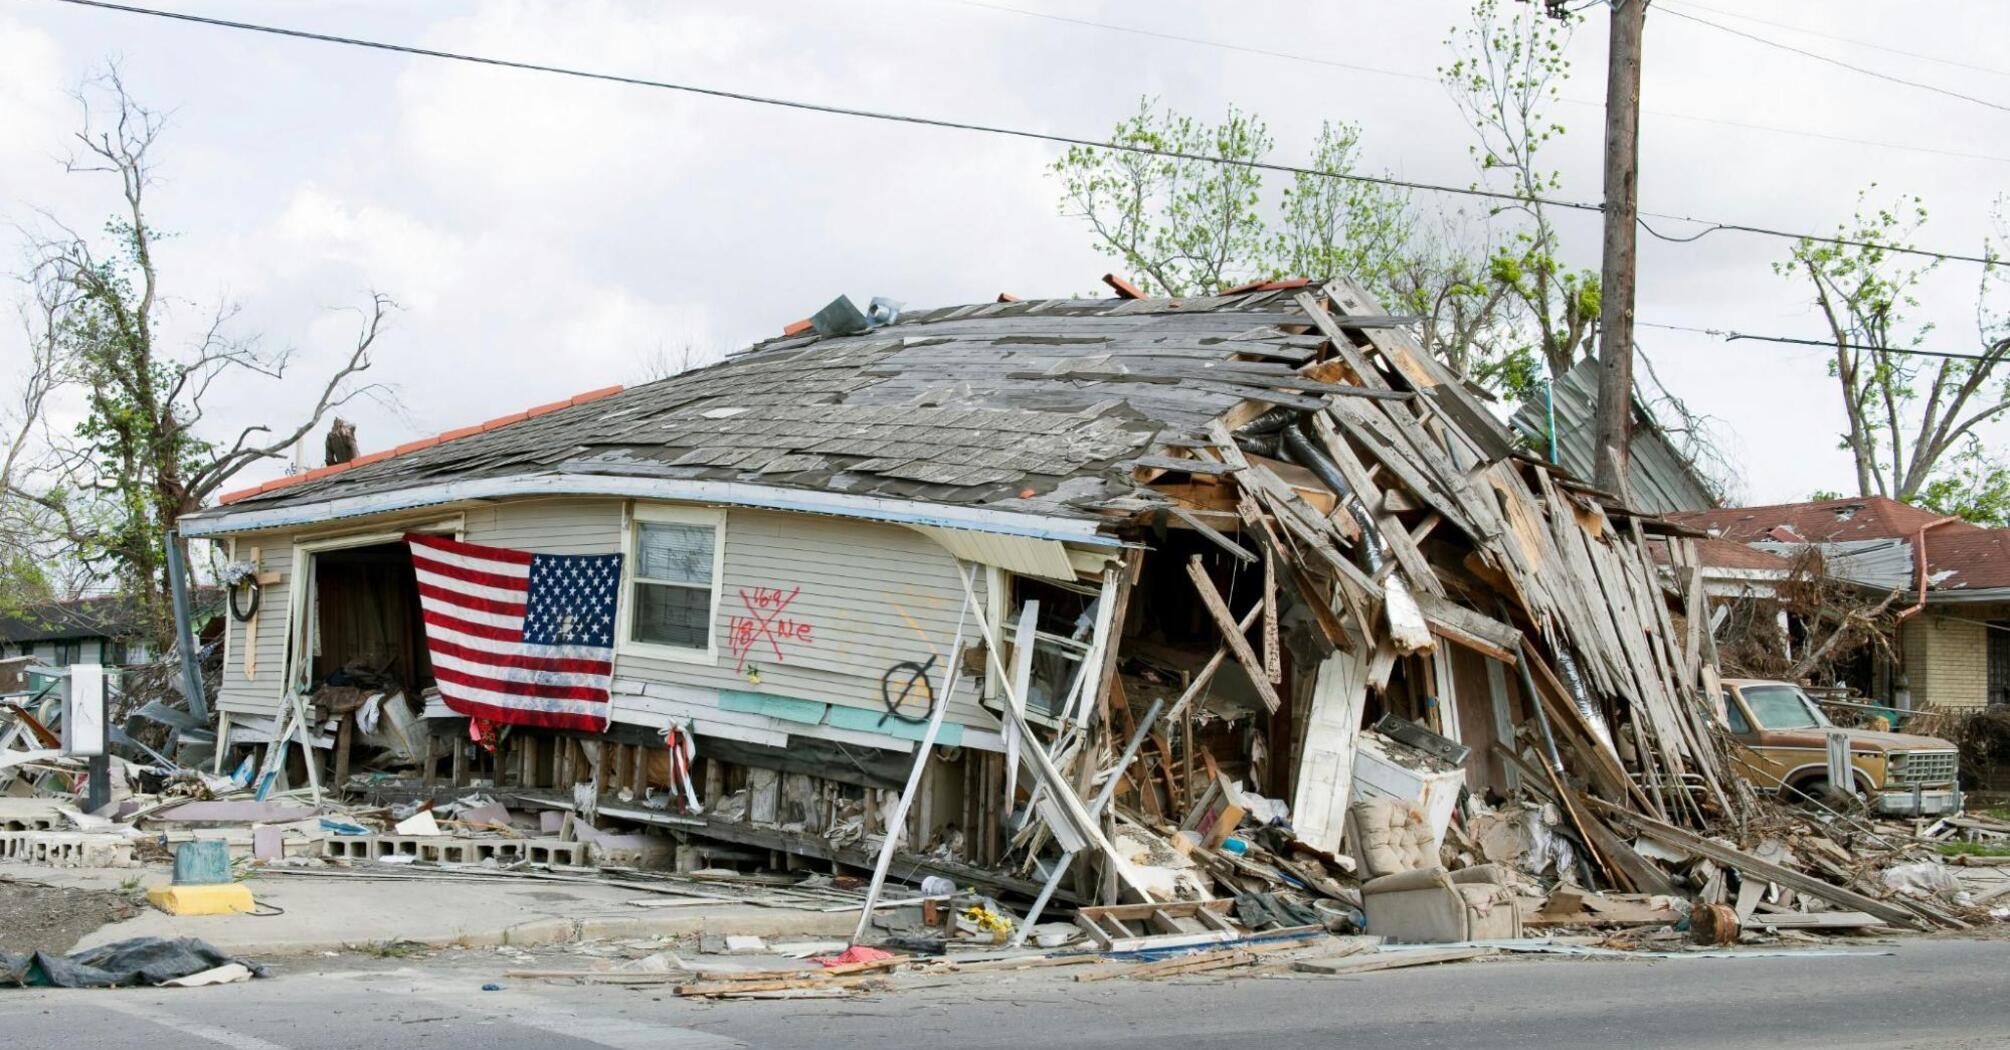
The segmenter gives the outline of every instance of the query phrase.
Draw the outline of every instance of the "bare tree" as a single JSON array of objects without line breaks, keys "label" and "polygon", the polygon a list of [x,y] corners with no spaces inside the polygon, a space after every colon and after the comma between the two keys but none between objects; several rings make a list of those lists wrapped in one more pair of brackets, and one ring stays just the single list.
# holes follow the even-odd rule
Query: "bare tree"
[{"label": "bare tree", "polygon": [[718,358],[716,351],[704,351],[693,342],[687,340],[681,343],[674,351],[659,342],[652,352],[639,356],[639,363],[644,381],[654,381],[672,377],[712,363]]},{"label": "bare tree", "polygon": [[[28,289],[28,336],[38,378],[6,463],[4,498],[16,514],[35,516],[50,527],[76,558],[143,600],[165,638],[165,536],[181,516],[198,509],[238,473],[262,459],[282,458],[335,407],[383,388],[358,382],[394,302],[374,293],[363,308],[357,336],[341,364],[315,386],[317,397],[298,424],[247,423],[226,441],[205,437],[205,402],[219,381],[258,378],[287,382],[293,350],[266,351],[256,339],[232,335],[235,306],[217,305],[200,334],[184,346],[162,333],[168,316],[156,251],[161,234],[147,219],[148,191],[155,183],[152,153],[166,124],[163,115],[137,102],[113,65],[76,93],[84,116],[65,170],[79,175],[110,176],[119,188],[119,206],[97,240],[44,213],[42,227],[28,232],[29,260],[21,279]],[[85,420],[71,433],[43,425],[39,444],[31,438],[57,390],[72,387],[82,403]]]},{"label": "bare tree", "polygon": [[2010,413],[2010,316],[1996,301],[2005,272],[2000,253],[2007,228],[1999,206],[1997,238],[1984,240],[1984,265],[1976,295],[1976,352],[1951,358],[1915,354],[1935,329],[1912,321],[1923,281],[1940,262],[1917,263],[1883,245],[1903,245],[1926,220],[1928,214],[1919,197],[1904,198],[1889,208],[1868,206],[1868,190],[1861,194],[1854,221],[1839,228],[1840,243],[1801,240],[1775,269],[1784,276],[1806,280],[1835,348],[1829,371],[1838,383],[1846,424],[1843,443],[1852,452],[1860,495],[1882,495],[1907,502],[1927,494],[1956,505],[1971,496],[1963,484],[1958,451],[1965,446],[1980,454],[1977,429]]}]

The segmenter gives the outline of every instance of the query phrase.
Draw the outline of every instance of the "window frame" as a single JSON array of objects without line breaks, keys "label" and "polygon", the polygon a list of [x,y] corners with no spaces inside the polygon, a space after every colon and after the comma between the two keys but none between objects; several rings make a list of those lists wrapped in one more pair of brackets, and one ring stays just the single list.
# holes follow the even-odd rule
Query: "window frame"
[{"label": "window frame", "polygon": [[[674,505],[635,503],[626,506],[623,523],[621,595],[618,599],[616,653],[675,662],[716,666],[720,657],[719,616],[724,577],[726,511],[720,509]],[[675,581],[653,581],[640,577],[638,552],[641,527],[650,524],[707,526],[713,529],[713,553],[705,648],[689,647],[639,640],[634,637],[637,584],[680,585]]]}]

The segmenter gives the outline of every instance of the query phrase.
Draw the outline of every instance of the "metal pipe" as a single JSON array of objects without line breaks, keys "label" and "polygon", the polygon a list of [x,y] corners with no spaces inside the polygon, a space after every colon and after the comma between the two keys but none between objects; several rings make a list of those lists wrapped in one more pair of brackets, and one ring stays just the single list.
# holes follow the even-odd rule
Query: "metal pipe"
[{"label": "metal pipe", "polygon": [[1923,524],[1917,532],[1914,543],[1918,586],[1918,597],[1916,602],[1898,613],[1894,622],[1901,625],[1922,610],[1926,603],[1926,594],[1928,583],[1928,565],[1926,545],[1926,532],[1937,526],[1962,520],[1956,516],[1945,516]]},{"label": "metal pipe", "polygon": [[185,541],[176,529],[166,532],[166,551],[176,636],[176,646],[180,656],[182,687],[190,714],[207,723],[209,715],[199,666],[188,591]]},{"label": "metal pipe", "polygon": [[1333,491],[1359,525],[1363,534],[1362,557],[1370,574],[1378,573],[1387,557],[1385,542],[1372,516],[1332,459],[1302,432],[1302,427],[1287,427],[1281,432],[1282,446],[1288,460],[1308,469]]},{"label": "metal pipe", "polygon": [[1590,696],[1573,656],[1565,646],[1557,646],[1557,664],[1574,704],[1603,743],[1616,755],[1617,749],[1602,713]]},{"label": "metal pipe", "polygon": [[1564,770],[1549,721],[1529,667],[1531,658],[1528,640],[1524,638],[1521,644],[1521,659],[1515,662],[1519,678],[1529,704],[1534,713],[1552,771],[1561,779]]}]

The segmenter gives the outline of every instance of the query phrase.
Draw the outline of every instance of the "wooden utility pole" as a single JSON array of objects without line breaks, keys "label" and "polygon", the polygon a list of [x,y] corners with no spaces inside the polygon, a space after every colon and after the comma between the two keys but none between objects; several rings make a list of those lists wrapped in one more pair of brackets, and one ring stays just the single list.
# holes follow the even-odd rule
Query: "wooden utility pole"
[{"label": "wooden utility pole", "polygon": [[1642,41],[1647,0],[1610,0],[1610,35],[1607,84],[1604,189],[1604,233],[1599,350],[1599,392],[1596,417],[1595,478],[1598,488],[1625,497],[1632,422],[1632,382],[1638,174],[1638,125]]}]

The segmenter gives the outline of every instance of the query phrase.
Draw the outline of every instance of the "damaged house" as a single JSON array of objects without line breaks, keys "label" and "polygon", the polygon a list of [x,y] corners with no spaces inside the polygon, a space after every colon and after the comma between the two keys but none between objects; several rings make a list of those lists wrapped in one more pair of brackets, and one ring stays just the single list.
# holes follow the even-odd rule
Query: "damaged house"
[{"label": "damaged house", "polygon": [[[269,742],[301,711],[344,782],[358,692],[379,691],[425,786],[485,782],[514,799],[664,829],[699,859],[870,869],[890,820],[905,830],[899,870],[1078,902],[1207,897],[1220,890],[1386,874],[1399,853],[1435,856],[1459,812],[1520,793],[1561,812],[1585,885],[1664,892],[1667,880],[1612,830],[1621,820],[1699,829],[1741,810],[1710,726],[1716,687],[1694,531],[1619,505],[1529,452],[1470,390],[1352,284],[1283,281],[1197,298],[1015,301],[911,312],[879,324],[796,326],[719,364],[636,388],[600,390],[227,496],[220,506],[183,519],[185,534],[222,542],[238,566],[218,705],[224,720],[218,769]],[[567,605],[556,628],[502,594],[470,620],[605,646],[605,690],[546,679],[549,718],[490,702],[510,687],[442,643],[441,591],[494,584],[480,560],[592,558],[561,570],[595,574],[613,609]],[[1239,856],[1213,849],[1244,820],[1289,827],[1295,843]],[[1349,827],[1350,803],[1380,797],[1402,804],[1392,827]]]},{"label": "damaged house", "polygon": [[[1947,711],[1973,711],[2010,703],[2010,530],[1988,528],[1883,497],[1845,497],[1793,504],[1728,508],[1670,515],[1671,519],[1709,535],[1701,541],[1712,595],[1733,604],[1741,597],[1766,601],[1791,577],[1797,560],[1815,555],[1822,576],[1854,593],[1859,609],[1882,608],[1886,644],[1865,646],[1829,672],[1838,684],[1900,712],[1931,708]],[[1808,639],[1826,634],[1828,623],[1811,631],[1781,611],[1777,642],[1785,655],[1800,656]]]}]

